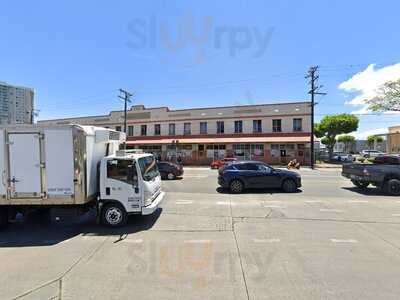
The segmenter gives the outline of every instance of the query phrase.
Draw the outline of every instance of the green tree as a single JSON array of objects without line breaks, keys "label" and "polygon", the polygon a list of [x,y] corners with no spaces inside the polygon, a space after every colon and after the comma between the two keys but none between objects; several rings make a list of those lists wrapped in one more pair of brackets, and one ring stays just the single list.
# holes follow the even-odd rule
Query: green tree
[{"label": "green tree", "polygon": [[329,158],[332,159],[333,154],[333,150],[336,143],[336,137],[342,134],[346,134],[357,130],[358,128],[359,119],[355,116],[350,114],[338,114],[336,115],[325,116],[319,123],[315,124],[315,135],[319,138],[321,138],[321,142],[328,148],[329,154]]},{"label": "green tree", "polygon": [[367,137],[367,144],[370,149],[374,147],[375,143],[379,143],[383,142],[383,138],[380,136],[375,135],[371,135]]},{"label": "green tree", "polygon": [[378,112],[393,111],[400,111],[400,79],[398,80],[385,83],[379,90],[377,96],[366,102],[369,106],[369,110]]},{"label": "green tree", "polygon": [[355,137],[350,135],[342,135],[337,138],[337,141],[343,143],[345,146],[345,150],[346,154],[351,148],[351,145],[353,145],[355,141]]}]

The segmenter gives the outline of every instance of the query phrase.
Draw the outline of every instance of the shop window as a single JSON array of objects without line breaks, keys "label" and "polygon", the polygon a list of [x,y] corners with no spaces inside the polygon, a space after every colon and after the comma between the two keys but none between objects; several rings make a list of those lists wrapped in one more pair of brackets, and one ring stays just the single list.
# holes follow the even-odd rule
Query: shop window
[{"label": "shop window", "polygon": [[264,145],[262,144],[252,144],[251,147],[251,155],[254,156],[263,156],[264,154]]}]

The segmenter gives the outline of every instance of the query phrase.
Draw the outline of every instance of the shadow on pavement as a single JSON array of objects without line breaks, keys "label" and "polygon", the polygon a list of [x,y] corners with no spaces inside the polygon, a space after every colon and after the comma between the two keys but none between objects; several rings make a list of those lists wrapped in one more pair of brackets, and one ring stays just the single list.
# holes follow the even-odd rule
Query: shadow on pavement
[{"label": "shadow on pavement", "polygon": [[381,189],[377,188],[366,188],[348,187],[342,187],[342,189],[357,193],[361,195],[368,196],[390,196],[382,191]]},{"label": "shadow on pavement", "polygon": [[151,229],[162,213],[162,209],[160,208],[155,212],[149,216],[134,215],[130,216],[126,225],[120,228],[111,228],[98,224],[94,215],[89,213],[78,218],[71,220],[56,222],[45,222],[36,216],[29,216],[25,221],[13,223],[6,228],[0,231],[0,248],[5,247],[19,247],[48,246],[55,245],[79,235],[86,236],[115,236],[117,241],[122,240],[125,235],[136,233]]},{"label": "shadow on pavement", "polygon": [[[298,189],[293,193],[287,193],[280,189],[274,189],[270,188],[272,189],[247,189],[245,190],[241,193],[238,195],[243,194],[275,194],[279,193],[286,194],[293,194],[300,193],[303,191],[299,189]],[[230,194],[235,195],[235,193],[231,193],[229,189],[220,187],[219,187],[215,190],[219,193],[224,194]]]}]

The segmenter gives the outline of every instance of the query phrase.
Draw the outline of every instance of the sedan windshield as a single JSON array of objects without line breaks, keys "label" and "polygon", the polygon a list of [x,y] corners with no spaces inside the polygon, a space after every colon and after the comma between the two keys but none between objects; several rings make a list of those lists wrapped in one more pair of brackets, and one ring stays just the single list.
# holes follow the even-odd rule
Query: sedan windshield
[{"label": "sedan windshield", "polygon": [[139,164],[143,179],[143,180],[147,181],[151,181],[152,180],[159,175],[158,169],[157,166],[156,161],[153,156],[147,156],[149,157],[145,157],[139,158],[138,162]]}]

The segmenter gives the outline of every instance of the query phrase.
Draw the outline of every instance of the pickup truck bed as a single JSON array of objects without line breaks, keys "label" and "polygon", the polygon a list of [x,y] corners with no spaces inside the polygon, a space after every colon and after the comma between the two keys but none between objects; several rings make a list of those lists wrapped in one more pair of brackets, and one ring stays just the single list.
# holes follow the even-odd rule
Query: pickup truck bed
[{"label": "pickup truck bed", "polygon": [[371,165],[355,163],[351,163],[349,164],[344,164],[342,168],[342,176],[351,179],[354,185],[360,188],[367,188],[371,184],[382,189],[385,192],[391,195],[400,195],[400,165],[389,165],[373,164]]}]

